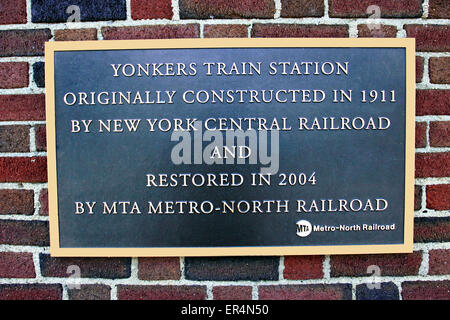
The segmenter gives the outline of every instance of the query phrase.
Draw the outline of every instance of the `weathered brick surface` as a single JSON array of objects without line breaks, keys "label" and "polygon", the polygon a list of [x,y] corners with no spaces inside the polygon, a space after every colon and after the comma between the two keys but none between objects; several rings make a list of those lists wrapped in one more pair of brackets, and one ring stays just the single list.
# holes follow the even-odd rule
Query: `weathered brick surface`
[{"label": "weathered brick surface", "polygon": [[259,286],[259,299],[264,300],[350,300],[352,297],[352,289],[350,284],[331,284],[327,285],[321,284],[314,284],[310,285],[263,285]]},{"label": "weathered brick surface", "polygon": [[39,198],[40,204],[39,215],[46,216],[50,215],[49,214],[48,199],[48,189],[42,189],[40,193]]},{"label": "weathered brick surface", "polygon": [[416,185],[414,188],[414,209],[415,211],[420,210],[422,206],[421,201],[422,203],[422,187]]},{"label": "weathered brick surface", "polygon": [[263,280],[278,280],[278,273],[279,257],[217,257],[215,258],[185,258],[185,278],[191,280],[215,280],[220,281],[231,280],[229,281],[246,280],[254,281]]},{"label": "weathered brick surface", "polygon": [[[32,2],[31,10],[32,12],[32,22],[39,23],[68,22],[70,17],[74,14],[74,10],[69,10],[70,6],[74,5],[79,7],[80,21],[126,20],[126,0],[103,0],[99,2],[98,1],[80,0],[36,0]],[[76,21],[72,19],[71,22]]]},{"label": "weathered brick surface", "polygon": [[450,121],[440,121],[438,122],[431,122],[430,125],[429,136],[430,142],[430,146],[435,147],[450,147]]},{"label": "weathered brick surface", "polygon": [[2,0],[0,4],[0,24],[4,25],[7,24],[22,24],[26,23],[27,12],[26,9],[26,0]]},{"label": "weathered brick surface", "polygon": [[180,279],[181,275],[180,264],[180,258],[173,258],[165,257],[163,258],[139,258],[138,263],[138,278],[142,280],[175,280]]},{"label": "weathered brick surface", "polygon": [[213,294],[213,299],[216,300],[251,300],[252,298],[252,287],[248,286],[216,286],[212,288]]},{"label": "weathered brick surface", "polygon": [[62,285],[58,284],[0,284],[0,300],[62,300]]},{"label": "weathered brick surface", "polygon": [[394,276],[417,275],[422,261],[422,252],[418,251],[410,254],[388,254],[366,255],[338,255],[330,257],[330,274],[332,277],[353,276],[372,276],[372,272],[367,273],[369,266],[374,265],[378,266],[380,268],[382,276]]},{"label": "weathered brick surface", "polygon": [[431,83],[444,84],[450,84],[450,57],[431,57],[429,60],[429,75]]},{"label": "weathered brick surface", "polygon": [[47,182],[47,164],[46,157],[0,157],[0,182]]},{"label": "weathered brick surface", "polygon": [[435,52],[446,51],[450,51],[450,43],[448,40],[450,37],[450,27],[447,25],[405,25],[404,28],[407,32],[407,36],[416,38],[416,51],[428,51]]},{"label": "weathered brick surface", "polygon": [[36,277],[32,253],[6,252],[0,252],[0,278],[32,278]]},{"label": "weathered brick surface", "polygon": [[393,37],[395,38],[397,34],[397,27],[395,26],[385,25],[381,25],[372,24],[374,25],[369,25],[363,24],[365,25],[358,25],[358,37],[365,37],[384,38]]},{"label": "weathered brick surface", "polygon": [[146,26],[124,27],[106,27],[102,28],[102,33],[105,40],[135,39],[155,39],[178,38],[198,38],[200,34],[199,25],[195,24],[187,24],[185,25],[160,25]]},{"label": "weathered brick surface", "polygon": [[384,18],[401,18],[422,17],[422,0],[398,0],[394,1],[388,0],[362,0],[358,1],[348,0],[329,0],[329,13],[330,17],[375,17],[376,12],[372,11],[367,12],[368,7],[376,4],[380,9],[379,15]]},{"label": "weathered brick surface", "polygon": [[420,243],[423,242],[450,242],[450,218],[446,217],[432,217],[430,218],[415,218],[414,223],[414,242]]},{"label": "weathered brick surface", "polygon": [[[399,300],[399,290],[397,286],[392,282],[385,283],[370,283],[360,284],[356,286],[356,299],[359,300]],[[379,287],[375,287],[375,285],[379,285]]]},{"label": "weathered brick surface", "polygon": [[45,86],[45,66],[44,62],[37,62],[33,64],[33,79],[37,87],[44,88]]},{"label": "weathered brick surface", "polygon": [[172,19],[173,15],[172,4],[171,0],[131,0],[131,13],[132,19],[136,20],[145,19]]},{"label": "weathered brick surface", "polygon": [[117,295],[119,300],[206,300],[206,286],[192,285],[117,285]]},{"label": "weathered brick surface", "polygon": [[29,78],[29,73],[28,71],[29,67],[27,62],[2,62],[0,65],[0,89],[17,88],[22,88],[28,86]]},{"label": "weathered brick surface", "polygon": [[281,17],[286,18],[314,17],[320,17],[324,16],[324,1],[320,0],[281,0],[282,7],[281,10]]},{"label": "weathered brick surface", "polygon": [[254,37],[326,37],[324,38],[333,37],[348,37],[348,27],[345,25],[308,25],[286,24],[261,24],[257,23],[253,25],[251,36]]},{"label": "weathered brick surface", "polygon": [[110,286],[97,284],[91,285],[80,285],[79,289],[75,288],[71,289],[68,289],[68,296],[69,300],[110,300],[111,296],[111,290]]},{"label": "weathered brick surface", "polygon": [[51,33],[50,29],[35,29],[31,30],[4,30],[0,31],[0,57],[13,56],[40,56],[44,55],[44,43],[50,39],[51,39]]},{"label": "weathered brick surface", "polygon": [[15,121],[38,120],[45,120],[45,102],[43,94],[27,94],[23,95],[0,95],[0,121]]},{"label": "weathered brick surface", "polygon": [[423,78],[424,68],[424,58],[419,56],[416,56],[416,83],[420,83],[421,82]]},{"label": "weathered brick surface", "polygon": [[205,25],[203,33],[205,38],[223,38],[244,37],[248,37],[248,30],[246,25]]},{"label": "weathered brick surface", "polygon": [[427,199],[426,198],[427,208],[437,210],[450,210],[450,184],[443,184],[439,185],[430,185],[426,187],[426,193]]},{"label": "weathered brick surface", "polygon": [[82,278],[106,278],[110,279],[119,278],[128,278],[131,274],[131,258],[56,258],[46,254],[40,254],[40,266],[42,275],[46,277],[61,277],[66,278],[71,274],[67,272],[69,266],[74,265],[79,266]]},{"label": "weathered brick surface", "polygon": [[44,125],[36,125],[35,128],[35,136],[36,142],[35,140],[36,150],[39,151],[47,151],[46,134],[46,126]]},{"label": "weathered brick surface", "polygon": [[27,152],[30,150],[29,145],[30,145],[29,132],[30,129],[29,126],[19,125],[12,125],[10,126],[0,126],[0,152]]},{"label": "weathered brick surface", "polygon": [[450,17],[450,6],[448,2],[448,0],[429,0],[429,9],[428,18],[433,19],[449,19]]},{"label": "weathered brick surface", "polygon": [[447,281],[406,281],[402,283],[402,300],[449,300],[450,285],[450,281],[446,280]]},{"label": "weathered brick surface", "polygon": [[434,177],[446,177],[450,176],[450,152],[440,152],[438,153],[417,153],[415,159],[415,174],[417,178]]},{"label": "weathered brick surface", "polygon": [[42,246],[49,246],[49,229],[48,222],[44,221],[29,221],[7,220],[0,220],[0,244],[17,245]]},{"label": "weathered brick surface", "polygon": [[429,115],[446,115],[450,114],[450,90],[434,89],[436,90],[416,90],[416,116]]},{"label": "weathered brick surface", "polygon": [[93,40],[97,40],[97,29],[92,28],[88,28],[86,29],[69,29],[55,30],[54,35],[54,40],[57,41],[80,41]]},{"label": "weathered brick surface", "polygon": [[202,1],[192,0],[179,0],[180,16],[181,19],[203,19],[238,18],[273,18],[275,11],[275,5],[274,1],[268,0],[262,0],[258,1],[250,0],[206,0]]},{"label": "weathered brick surface", "polygon": [[426,137],[427,123],[425,122],[416,122],[415,131],[415,147],[418,148],[422,148],[426,147]]},{"label": "weathered brick surface", "polygon": [[285,279],[297,279],[301,280],[308,279],[318,279],[323,277],[323,266],[324,256],[286,256],[284,259],[284,272],[283,274]]},{"label": "weathered brick surface", "polygon": [[450,274],[450,250],[446,249],[437,249],[435,250],[430,250],[429,253],[429,274],[434,275],[446,275]]},{"label": "weathered brick surface", "polygon": [[0,190],[0,214],[7,214],[5,215],[13,214],[17,214],[32,215],[34,212],[34,194],[33,190],[25,190],[8,189],[4,190]]}]

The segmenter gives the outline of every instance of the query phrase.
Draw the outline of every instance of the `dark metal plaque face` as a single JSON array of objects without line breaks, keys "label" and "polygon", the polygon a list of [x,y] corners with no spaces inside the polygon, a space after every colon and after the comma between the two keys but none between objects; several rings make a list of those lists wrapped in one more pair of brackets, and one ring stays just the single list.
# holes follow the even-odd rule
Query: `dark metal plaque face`
[{"label": "dark metal plaque face", "polygon": [[51,234],[51,254],[57,256],[165,256],[319,254],[406,252],[412,251],[414,120],[414,44],[412,39],[373,40],[369,39],[279,39],[207,40],[109,41],[78,43],[48,43],[46,50],[47,119]]}]

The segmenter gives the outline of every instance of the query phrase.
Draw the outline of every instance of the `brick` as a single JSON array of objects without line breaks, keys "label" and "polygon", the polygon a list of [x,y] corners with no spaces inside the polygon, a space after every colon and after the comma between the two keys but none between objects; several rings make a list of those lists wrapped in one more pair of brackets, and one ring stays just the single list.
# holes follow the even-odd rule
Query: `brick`
[{"label": "brick", "polygon": [[117,285],[117,295],[119,300],[206,300],[206,286],[192,285]]},{"label": "brick", "polygon": [[435,147],[450,147],[450,121],[440,121],[438,122],[431,122],[430,125],[429,136],[430,142],[430,146]]},{"label": "brick", "polygon": [[263,24],[257,23],[253,25],[251,36],[254,37],[325,37],[348,37],[348,26],[344,25],[309,25],[287,24]]},{"label": "brick", "polygon": [[450,114],[450,90],[416,90],[416,116],[431,115],[446,115]]},{"label": "brick", "polygon": [[18,245],[41,246],[49,246],[49,229],[47,221],[29,221],[7,220],[0,220],[0,244]]},{"label": "brick", "polygon": [[224,38],[243,37],[247,37],[248,35],[247,25],[205,25],[204,28],[204,37],[207,38]]},{"label": "brick", "polygon": [[251,300],[252,298],[252,287],[248,286],[214,286],[212,290],[213,294],[213,299],[216,300]]},{"label": "brick", "polygon": [[45,99],[43,94],[27,94],[23,95],[0,95],[0,121],[17,121],[40,120],[45,120]]},{"label": "brick", "polygon": [[374,283],[361,284],[356,286],[356,299],[359,300],[399,300],[399,290],[397,286],[392,282],[385,283],[378,283],[379,289],[375,287],[369,287],[375,285]]},{"label": "brick", "polygon": [[35,137],[36,141],[35,142],[37,151],[47,151],[46,134],[46,125],[36,125],[35,128]]},{"label": "brick", "polygon": [[75,289],[68,289],[68,294],[69,300],[110,300],[111,296],[111,290],[110,286],[98,284],[94,284],[92,285],[80,285],[79,289],[73,288]]},{"label": "brick", "polygon": [[135,39],[157,39],[180,38],[198,38],[200,34],[199,25],[195,24],[187,24],[185,25],[160,25],[146,26],[124,27],[106,27],[102,28],[102,33],[105,40]]},{"label": "brick", "polygon": [[44,55],[44,43],[52,38],[50,29],[35,29],[31,30],[6,30],[0,31],[0,57],[13,56],[40,56]]},{"label": "brick", "polygon": [[105,278],[109,279],[122,278],[128,278],[131,274],[131,258],[56,258],[46,254],[40,254],[39,258],[40,260],[41,272],[44,277],[58,277],[67,278],[70,274],[67,273],[68,267],[72,265],[76,265],[80,268],[81,278]]},{"label": "brick", "polygon": [[404,28],[406,31],[407,37],[411,37],[416,38],[416,51],[429,51],[433,52],[450,51],[450,41],[447,40],[450,38],[450,27],[447,25],[405,25]]},{"label": "brick", "polygon": [[86,29],[71,29],[55,30],[54,35],[54,40],[57,41],[80,41],[93,40],[97,40],[97,29],[93,28],[88,28]]},{"label": "brick", "polygon": [[181,19],[202,19],[243,18],[273,18],[275,13],[275,3],[271,0],[261,0],[257,1],[251,0],[206,0],[202,1],[194,0],[179,0],[180,16]]},{"label": "brick", "polygon": [[245,280],[253,281],[264,280],[278,280],[278,275],[279,257],[217,257],[215,258],[185,258],[185,278],[191,280],[209,280],[224,281],[228,280],[232,281]]},{"label": "brick", "polygon": [[32,253],[5,252],[0,252],[0,278],[34,278],[36,277]]},{"label": "brick", "polygon": [[429,253],[429,269],[428,274],[433,275],[446,275],[450,274],[450,250],[446,249],[438,249],[434,250],[430,250]]},{"label": "brick", "polygon": [[0,284],[0,300],[62,300],[62,286],[59,284]]},{"label": "brick", "polygon": [[33,0],[31,6],[32,18],[32,22],[37,23],[69,22],[69,18],[74,15],[74,10],[68,10],[69,6],[74,5],[78,6],[80,10],[80,21],[96,21],[119,20],[126,20],[126,0],[105,0],[98,2],[99,1],[81,0]]},{"label": "brick", "polygon": [[352,288],[351,284],[331,284],[327,285],[321,284],[314,284],[310,285],[265,285],[259,286],[259,299],[262,300],[352,300]]},{"label": "brick", "polygon": [[450,184],[442,184],[440,185],[430,185],[426,187],[426,194],[427,198],[426,200],[427,204],[427,208],[437,210],[450,210]]},{"label": "brick", "polygon": [[47,182],[47,161],[46,157],[0,157],[0,182]]},{"label": "brick", "polygon": [[15,125],[7,126],[0,126],[0,152],[28,152],[30,149],[29,126]]},{"label": "brick", "polygon": [[374,25],[369,25],[363,24],[365,25],[358,25],[358,37],[365,37],[386,38],[391,37],[395,38],[397,34],[397,28],[396,26],[384,25],[380,25],[372,24]]},{"label": "brick", "polygon": [[172,5],[171,4],[171,0],[131,0],[131,15],[132,19],[136,20],[147,19],[172,19],[173,15]]},{"label": "brick", "polygon": [[446,275],[450,274],[450,250],[446,249],[439,249],[435,250],[430,250],[429,253],[429,270],[428,274],[433,275]]},{"label": "brick", "polygon": [[422,251],[416,251],[409,254],[388,254],[366,255],[338,255],[330,257],[330,274],[332,277],[355,276],[372,276],[372,272],[367,271],[370,265],[377,265],[380,269],[382,276],[394,276],[417,275],[422,261]]},{"label": "brick", "polygon": [[415,218],[414,223],[414,242],[420,243],[427,242],[450,242],[450,217],[431,217],[429,218]]},{"label": "brick", "polygon": [[49,215],[48,198],[48,189],[42,189],[40,193],[39,198],[40,204],[39,215],[43,216],[47,216]]},{"label": "brick", "polygon": [[42,88],[46,87],[45,86],[45,66],[44,62],[37,62],[33,64],[33,79],[37,87]]},{"label": "brick", "polygon": [[2,0],[0,7],[0,24],[26,24],[27,20],[26,0]]},{"label": "brick", "polygon": [[449,300],[450,284],[450,280],[445,281],[407,281],[402,283],[402,296],[403,300]]},{"label": "brick", "polygon": [[281,17],[286,18],[314,17],[320,17],[324,16],[324,1],[320,0],[281,0],[281,6],[282,4],[281,13]]},{"label": "brick", "polygon": [[425,122],[416,122],[415,127],[415,148],[422,148],[426,147],[426,142],[427,144],[426,137],[427,123]]},{"label": "brick", "polygon": [[422,0],[398,0],[394,1],[388,0],[362,0],[358,1],[348,0],[330,0],[329,5],[329,17],[350,17],[354,18],[369,17],[374,17],[375,12],[371,11],[367,14],[367,8],[372,5],[377,5],[380,9],[380,17],[387,18],[403,18],[422,17]]},{"label": "brick", "polygon": [[450,17],[450,7],[448,1],[449,0],[429,0],[429,9],[428,18],[433,19],[449,19]]},{"label": "brick", "polygon": [[435,177],[450,177],[450,152],[441,152],[439,153],[416,153],[415,162],[415,174],[416,178]]},{"label": "brick", "polygon": [[429,60],[429,75],[431,83],[444,84],[450,84],[450,57],[431,57]]},{"label": "brick", "polygon": [[416,65],[415,63],[416,67],[416,83],[418,83],[422,82],[424,70],[424,58],[419,56],[416,56],[416,61],[415,59]]},{"label": "brick", "polygon": [[28,86],[29,78],[29,68],[27,62],[5,62],[0,64],[0,89],[11,88],[22,88]]},{"label": "brick", "polygon": [[6,190],[0,190],[0,214],[17,214],[32,215],[34,212],[34,190],[18,190],[14,189],[10,190]]},{"label": "brick", "polygon": [[138,278],[142,280],[177,280],[181,278],[180,262],[179,258],[170,258],[167,257],[163,258],[139,258],[138,263]]},{"label": "brick", "polygon": [[422,205],[422,187],[416,185],[414,188],[414,210],[416,211],[421,209]]},{"label": "brick", "polygon": [[285,256],[284,261],[284,278],[287,279],[305,280],[306,279],[318,279],[323,278],[323,266],[324,256]]}]

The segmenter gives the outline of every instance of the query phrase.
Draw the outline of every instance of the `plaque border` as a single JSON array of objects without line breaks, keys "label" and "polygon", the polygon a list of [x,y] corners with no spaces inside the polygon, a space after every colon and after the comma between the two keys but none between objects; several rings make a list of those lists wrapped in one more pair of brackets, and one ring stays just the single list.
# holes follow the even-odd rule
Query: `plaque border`
[{"label": "plaque border", "polygon": [[[47,154],[49,221],[50,227],[50,255],[56,257],[166,257],[205,256],[255,256],[310,255],[407,253],[413,252],[414,196],[415,124],[415,38],[212,38],[208,39],[117,40],[87,41],[45,42],[45,82]],[[58,203],[57,184],[55,117],[54,58],[55,51],[121,50],[132,49],[177,49],[200,48],[287,48],[291,47],[318,48],[405,48],[406,60],[406,78],[405,167],[405,186],[404,239],[403,244],[369,245],[287,246],[215,247],[178,247],[112,248],[61,248],[59,241]]]}]

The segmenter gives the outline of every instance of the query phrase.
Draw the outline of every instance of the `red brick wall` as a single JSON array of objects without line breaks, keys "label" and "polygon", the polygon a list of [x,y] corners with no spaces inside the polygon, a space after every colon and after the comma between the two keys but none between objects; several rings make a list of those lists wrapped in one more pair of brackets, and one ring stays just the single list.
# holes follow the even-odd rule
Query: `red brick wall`
[{"label": "red brick wall", "polygon": [[[77,1],[86,4],[81,11],[81,22],[65,23],[70,14],[64,12],[71,1],[2,0],[0,12],[0,299],[376,299],[450,299],[450,292],[450,55],[450,6],[446,0],[226,0],[155,0]],[[394,254],[347,256],[232,257],[222,258],[84,258],[72,259],[50,258],[49,243],[46,164],[44,64],[44,41],[167,38],[199,38],[203,37],[415,37],[417,45],[416,69],[417,73],[416,138],[415,236],[414,252],[410,254]],[[371,279],[366,269],[372,265],[378,266],[381,273],[380,289],[368,289]],[[77,265],[81,276],[79,289],[72,289],[67,267]],[[380,8],[380,20],[370,20],[366,10],[372,4]]]}]

